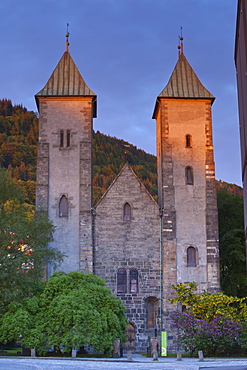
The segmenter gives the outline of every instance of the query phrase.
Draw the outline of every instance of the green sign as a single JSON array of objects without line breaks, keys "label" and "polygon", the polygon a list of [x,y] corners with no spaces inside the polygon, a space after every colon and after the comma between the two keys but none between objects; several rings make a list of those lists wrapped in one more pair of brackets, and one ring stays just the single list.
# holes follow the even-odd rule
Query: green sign
[{"label": "green sign", "polygon": [[167,356],[167,333],[166,331],[162,331],[161,334],[161,356]]}]

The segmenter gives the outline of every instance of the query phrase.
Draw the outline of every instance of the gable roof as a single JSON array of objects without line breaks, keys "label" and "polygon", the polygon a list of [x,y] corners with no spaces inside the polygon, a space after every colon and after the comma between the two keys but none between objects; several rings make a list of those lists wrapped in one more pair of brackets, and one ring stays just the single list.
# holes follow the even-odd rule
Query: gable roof
[{"label": "gable roof", "polygon": [[153,115],[153,118],[155,118],[157,109],[158,101],[162,98],[170,98],[193,99],[207,99],[211,100],[211,105],[215,98],[203,85],[197,76],[189,63],[183,53],[182,53],[179,58],[171,76],[166,86],[158,96],[157,99]]},{"label": "gable roof", "polygon": [[157,202],[155,200],[144,185],[142,183],[137,176],[131,167],[127,162],[122,168],[118,174],[115,178],[102,196],[97,203],[95,207],[96,208],[107,195],[110,190],[121,176],[124,172],[129,171],[130,171],[133,176],[135,179],[139,184],[141,188],[145,190],[146,193],[150,199],[152,201],[158,206]]},{"label": "gable roof", "polygon": [[92,97],[94,105],[94,117],[96,117],[96,100],[97,96],[87,85],[82,77],[71,56],[69,52],[65,51],[62,57],[53,72],[45,86],[35,95],[36,101],[38,107],[38,98],[42,96],[59,96],[57,97],[66,96],[88,96]]}]

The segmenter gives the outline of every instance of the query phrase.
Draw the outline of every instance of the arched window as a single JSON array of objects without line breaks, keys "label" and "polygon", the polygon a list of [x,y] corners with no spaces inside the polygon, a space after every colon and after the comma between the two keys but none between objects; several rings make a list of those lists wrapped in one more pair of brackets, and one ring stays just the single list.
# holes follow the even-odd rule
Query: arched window
[{"label": "arched window", "polygon": [[188,134],[185,136],[185,146],[188,147],[192,147],[192,136]]},{"label": "arched window", "polygon": [[187,253],[187,266],[194,266],[195,268],[196,264],[196,249],[194,247],[190,246],[189,248],[188,246]]},{"label": "arched window", "polygon": [[126,221],[130,221],[131,219],[131,208],[130,204],[126,202],[124,205],[123,212],[123,220]]},{"label": "arched window", "polygon": [[119,268],[117,272],[117,293],[127,293],[127,271],[123,268]]},{"label": "arched window", "polygon": [[63,195],[60,200],[59,205],[59,215],[60,217],[64,217],[68,216],[68,200],[66,196],[64,195]]},{"label": "arched window", "polygon": [[64,146],[64,130],[60,130],[60,148],[63,148]]},{"label": "arched window", "polygon": [[71,143],[71,135],[70,130],[67,130],[67,138],[66,136],[67,145],[66,145],[68,149],[70,147]]},{"label": "arched window", "polygon": [[185,180],[186,184],[190,184],[193,185],[193,168],[191,166],[187,166],[185,170]]},{"label": "arched window", "polygon": [[156,322],[158,311],[158,302],[157,298],[153,297],[149,297],[146,301],[147,317],[147,328],[153,328],[156,326]]},{"label": "arched window", "polygon": [[137,269],[131,269],[129,275],[130,289],[130,293],[138,293],[138,273]]}]

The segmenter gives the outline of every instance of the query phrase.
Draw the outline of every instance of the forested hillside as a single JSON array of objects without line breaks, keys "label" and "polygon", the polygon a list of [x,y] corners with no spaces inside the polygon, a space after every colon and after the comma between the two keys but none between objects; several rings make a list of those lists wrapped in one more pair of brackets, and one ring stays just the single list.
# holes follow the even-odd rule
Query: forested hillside
[{"label": "forested hillside", "polygon": [[[0,102],[0,165],[8,170],[21,187],[25,194],[25,198],[28,203],[34,204],[35,198],[36,164],[38,133],[38,119],[35,113],[29,111],[21,105],[12,105],[11,100],[3,99]],[[124,141],[96,132],[93,136],[93,202],[96,203],[119,172],[123,165],[128,161],[137,175],[153,196],[157,198],[156,156],[147,153]]]},{"label": "forested hillside", "polygon": [[35,198],[36,163],[38,134],[38,119],[34,112],[29,111],[21,105],[12,105],[11,100],[3,99],[0,102],[0,165],[8,170],[21,187],[25,195],[25,200],[29,203],[34,204]]}]

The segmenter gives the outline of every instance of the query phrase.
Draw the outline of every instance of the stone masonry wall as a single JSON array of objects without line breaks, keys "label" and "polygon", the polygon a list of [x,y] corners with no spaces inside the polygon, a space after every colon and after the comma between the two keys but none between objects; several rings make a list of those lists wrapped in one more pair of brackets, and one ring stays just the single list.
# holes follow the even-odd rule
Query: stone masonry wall
[{"label": "stone masonry wall", "polygon": [[207,255],[208,277],[208,291],[213,292],[218,292],[220,289],[219,254],[218,226],[218,217],[217,200],[215,178],[214,150],[213,144],[212,129],[212,123],[211,106],[208,102],[206,105],[207,112],[205,132],[206,130],[206,198],[207,202],[206,209],[206,216],[207,238]]},{"label": "stone masonry wall", "polygon": [[[105,194],[96,207],[95,230],[95,271],[97,275],[105,279],[107,286],[111,289],[112,293],[121,299],[126,308],[126,314],[129,321],[135,328],[135,347],[137,351],[146,351],[150,337],[154,336],[154,328],[147,329],[147,298],[153,297],[159,304],[160,290],[160,251],[159,236],[160,234],[158,205],[141,184],[129,166],[126,164],[122,171]],[[117,293],[117,272],[118,268],[122,268],[126,269],[128,278],[127,293]],[[131,268],[138,269],[139,287],[137,293],[131,293],[129,286],[129,273]],[[127,201],[131,207],[131,221],[123,221],[123,207]],[[157,307],[156,325],[159,326],[159,310]]]},{"label": "stone masonry wall", "polygon": [[[40,109],[40,146],[38,166],[38,179],[40,179],[37,192],[37,205],[47,203],[48,216],[55,226],[54,241],[52,245],[65,255],[64,260],[58,269],[68,272],[81,269],[87,271],[92,271],[91,202],[91,169],[92,113],[92,99],[84,97],[39,97]],[[61,216],[59,213],[59,205],[60,199],[64,195],[68,201],[68,216]],[[60,146],[60,133],[62,129],[64,132],[64,147]],[[70,145],[66,146],[66,140],[67,130],[70,134]],[[42,196],[42,188],[46,193]]]}]

